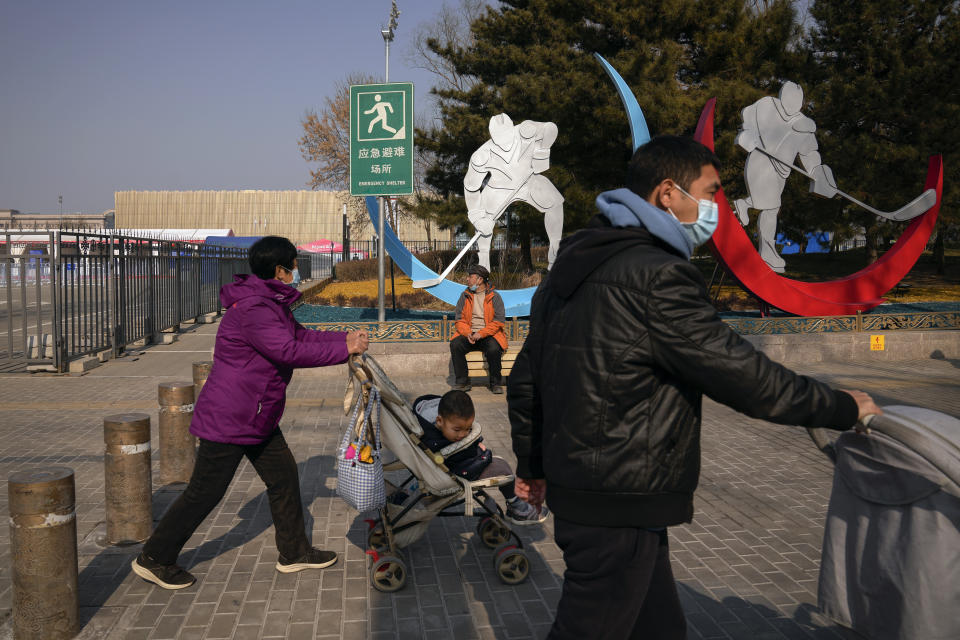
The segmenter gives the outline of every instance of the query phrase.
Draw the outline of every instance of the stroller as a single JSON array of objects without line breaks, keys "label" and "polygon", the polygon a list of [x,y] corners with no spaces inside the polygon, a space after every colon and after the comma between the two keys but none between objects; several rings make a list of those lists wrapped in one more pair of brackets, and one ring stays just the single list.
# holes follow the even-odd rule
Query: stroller
[{"label": "stroller", "polygon": [[384,463],[384,472],[407,477],[397,484],[386,479],[386,505],[379,510],[379,519],[368,521],[367,553],[373,560],[370,575],[372,585],[381,592],[393,592],[404,588],[408,572],[401,550],[419,540],[434,517],[479,517],[477,532],[482,543],[493,550],[493,569],[505,584],[519,584],[528,578],[530,563],[520,538],[505,523],[502,511],[486,490],[511,482],[514,476],[506,475],[470,481],[452,474],[444,464],[445,459],[477,441],[481,434],[481,427],[476,421],[469,435],[435,453],[419,441],[423,431],[410,403],[389,379],[373,357],[351,356],[344,405],[345,412],[355,411],[359,402],[361,413],[371,398],[370,390],[374,387],[380,392],[381,445],[397,458]]},{"label": "stroller", "polygon": [[869,423],[873,434],[867,437],[847,430],[831,443],[824,432],[815,428],[810,433],[818,447],[830,457],[835,466],[833,487],[826,520],[818,593],[819,607],[828,617],[871,640],[910,638],[933,640],[960,637],[960,563],[955,559],[960,540],[960,419],[921,407],[885,406],[883,415],[875,416]]}]

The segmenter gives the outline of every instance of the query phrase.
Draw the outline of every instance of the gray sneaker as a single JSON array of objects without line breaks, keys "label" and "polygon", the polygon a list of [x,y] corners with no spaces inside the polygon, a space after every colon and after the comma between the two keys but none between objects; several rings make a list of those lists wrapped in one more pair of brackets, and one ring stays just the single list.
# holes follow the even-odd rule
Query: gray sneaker
[{"label": "gray sneaker", "polygon": [[519,498],[512,503],[508,503],[506,511],[506,518],[512,523],[519,526],[541,523],[545,521],[549,513],[547,506],[543,505],[537,508]]}]

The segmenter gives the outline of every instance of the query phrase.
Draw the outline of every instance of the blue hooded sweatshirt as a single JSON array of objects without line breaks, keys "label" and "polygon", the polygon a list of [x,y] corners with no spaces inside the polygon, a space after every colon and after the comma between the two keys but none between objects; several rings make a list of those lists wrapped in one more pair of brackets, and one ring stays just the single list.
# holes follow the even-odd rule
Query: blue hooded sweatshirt
[{"label": "blue hooded sweatshirt", "polygon": [[695,247],[685,233],[681,224],[673,215],[654,206],[629,189],[621,188],[601,193],[595,200],[600,211],[610,222],[613,227],[645,227],[650,233],[675,249],[688,260],[691,256]]},{"label": "blue hooded sweatshirt", "polygon": [[600,212],[588,227],[566,238],[561,242],[559,256],[549,274],[552,289],[563,299],[569,298],[594,269],[618,252],[633,249],[644,242],[643,238],[651,238],[655,244],[685,260],[689,260],[694,248],[679,222],[668,212],[658,209],[630,190],[623,188],[602,193],[595,199]]}]

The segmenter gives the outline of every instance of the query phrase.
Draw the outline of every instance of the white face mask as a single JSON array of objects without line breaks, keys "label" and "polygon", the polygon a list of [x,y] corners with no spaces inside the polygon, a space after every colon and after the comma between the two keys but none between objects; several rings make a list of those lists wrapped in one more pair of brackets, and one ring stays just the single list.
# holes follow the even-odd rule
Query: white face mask
[{"label": "white face mask", "polygon": [[[683,194],[698,204],[698,219],[692,223],[681,223],[684,232],[695,247],[706,243],[712,236],[718,226],[719,216],[717,203],[706,199],[698,200],[674,182],[677,189]],[[668,208],[669,212],[679,220],[674,212]]]}]

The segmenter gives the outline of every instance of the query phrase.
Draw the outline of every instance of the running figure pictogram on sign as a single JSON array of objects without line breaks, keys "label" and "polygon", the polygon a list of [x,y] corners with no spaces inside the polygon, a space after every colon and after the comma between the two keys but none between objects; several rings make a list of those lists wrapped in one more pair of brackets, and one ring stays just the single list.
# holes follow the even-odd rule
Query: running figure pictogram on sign
[{"label": "running figure pictogram on sign", "polygon": [[396,140],[406,138],[405,97],[402,91],[381,90],[377,91],[358,93],[355,116],[358,125],[357,136],[359,141]]},{"label": "running figure pictogram on sign", "polygon": [[396,129],[388,125],[387,120],[387,109],[393,114],[393,106],[388,102],[383,102],[380,94],[376,94],[374,98],[376,102],[369,110],[362,112],[366,115],[376,112],[377,116],[371,120],[367,128],[367,134],[372,133],[374,126],[379,122],[383,129],[393,134],[397,133]]}]

